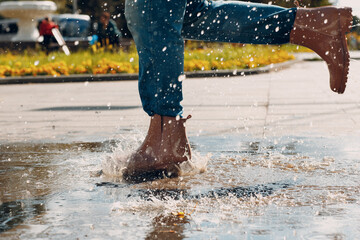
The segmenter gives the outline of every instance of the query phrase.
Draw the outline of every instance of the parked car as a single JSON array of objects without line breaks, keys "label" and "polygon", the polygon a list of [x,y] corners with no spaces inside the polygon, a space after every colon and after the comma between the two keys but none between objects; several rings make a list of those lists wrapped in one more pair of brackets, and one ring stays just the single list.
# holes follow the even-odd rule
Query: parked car
[{"label": "parked car", "polygon": [[[59,29],[67,45],[72,46],[88,46],[88,44],[91,39],[91,23],[89,15],[73,14],[57,14],[55,15],[49,15],[52,19],[59,27]],[[0,42],[10,42],[12,38],[17,34],[18,28],[17,24],[18,20],[16,19],[4,19],[0,21]],[[38,19],[39,23],[43,20],[42,19]]]},{"label": "parked car", "polygon": [[52,15],[52,19],[59,27],[59,29],[64,39],[67,44],[72,44],[76,45],[80,43],[84,43],[88,44],[91,39],[91,23],[89,15],[71,14],[60,14],[58,15]]}]

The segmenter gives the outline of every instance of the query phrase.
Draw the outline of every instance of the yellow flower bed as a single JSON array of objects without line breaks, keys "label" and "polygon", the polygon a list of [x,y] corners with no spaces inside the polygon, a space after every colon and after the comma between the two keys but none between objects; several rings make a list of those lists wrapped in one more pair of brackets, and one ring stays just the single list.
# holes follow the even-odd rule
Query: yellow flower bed
[{"label": "yellow flower bed", "polygon": [[[85,51],[73,53],[70,58],[59,52],[53,53],[47,56],[44,53],[34,54],[25,53],[21,55],[16,55],[9,53],[0,55],[0,77],[17,76],[33,76],[46,75],[55,76],[75,74],[106,74],[129,73],[137,73],[139,69],[138,62],[138,56],[134,47],[128,52],[104,52],[106,51],[98,52]],[[282,62],[294,59],[293,55],[289,54],[289,51],[283,49],[278,46],[263,46],[222,44],[204,45],[197,43],[195,48],[194,43],[190,43],[186,46],[184,69],[186,71],[200,71],[222,69],[235,69],[254,68]]]},{"label": "yellow flower bed", "polygon": [[93,69],[92,73],[95,74],[106,74],[111,73],[109,74],[124,73],[134,73],[138,71],[138,69],[137,68],[132,66],[130,63],[126,62],[118,62],[112,61],[105,59],[101,59],[96,65]]},{"label": "yellow flower bed", "polygon": [[33,66],[24,67],[20,66],[23,64],[17,62],[13,66],[5,65],[0,65],[0,77],[15,76],[29,76],[48,75],[55,76],[75,74],[103,74],[130,73],[134,73],[138,71],[138,66],[133,66],[127,62],[118,62],[105,59],[101,59],[101,60],[94,64],[93,64],[91,60],[84,61],[78,65],[71,64],[67,64],[63,61],[56,62],[52,63],[47,63],[39,66],[31,65]]},{"label": "yellow flower bed", "polygon": [[[185,63],[184,67],[185,71],[211,70],[242,69],[248,69],[266,66],[267,65],[279,63],[294,59],[295,57],[288,52],[292,51],[296,51],[296,47],[292,46],[285,46],[281,47],[275,46],[263,46],[247,45],[235,44],[233,45],[229,44],[221,47],[216,47],[212,46],[211,48],[205,45],[203,49],[198,49],[187,51],[185,54]],[[195,48],[194,43],[190,43],[189,46]],[[202,56],[201,60],[198,56]],[[286,51],[282,48],[288,49]]]}]

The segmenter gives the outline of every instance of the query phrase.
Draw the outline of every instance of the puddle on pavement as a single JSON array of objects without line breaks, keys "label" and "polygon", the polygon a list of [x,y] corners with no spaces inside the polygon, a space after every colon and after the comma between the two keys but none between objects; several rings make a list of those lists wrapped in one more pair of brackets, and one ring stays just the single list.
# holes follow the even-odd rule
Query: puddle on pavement
[{"label": "puddle on pavement", "polygon": [[273,139],[253,139],[242,136],[206,137],[194,137],[190,139],[195,153],[195,161],[208,161],[205,172],[201,174],[188,174],[172,179],[167,178],[141,183],[127,183],[110,176],[94,177],[93,173],[99,170],[108,160],[123,157],[141,141],[130,133],[115,141],[88,143],[0,143],[0,237],[15,239],[21,238],[30,239],[46,238],[57,239],[71,238],[130,239],[160,239],[209,238],[226,239],[230,238],[269,239],[355,239],[360,233],[359,221],[360,217],[360,139],[348,137],[328,138],[316,138],[284,137]]}]

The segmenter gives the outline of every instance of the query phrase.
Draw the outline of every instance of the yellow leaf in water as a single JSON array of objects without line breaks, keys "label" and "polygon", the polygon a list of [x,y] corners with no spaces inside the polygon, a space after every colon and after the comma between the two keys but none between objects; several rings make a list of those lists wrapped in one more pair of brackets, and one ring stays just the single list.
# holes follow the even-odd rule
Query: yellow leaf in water
[{"label": "yellow leaf in water", "polygon": [[183,212],[173,212],[171,213],[175,216],[178,216],[180,218],[184,218],[185,217],[185,213]]}]

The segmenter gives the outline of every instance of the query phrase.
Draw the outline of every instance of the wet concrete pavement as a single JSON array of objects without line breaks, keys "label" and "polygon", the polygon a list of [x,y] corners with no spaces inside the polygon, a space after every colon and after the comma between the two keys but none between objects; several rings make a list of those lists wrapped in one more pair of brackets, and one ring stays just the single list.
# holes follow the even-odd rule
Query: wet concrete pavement
[{"label": "wet concrete pavement", "polygon": [[[195,160],[208,160],[206,173],[137,184],[127,184],[117,180],[92,176],[109,156],[114,160],[135,148],[147,130],[149,118],[142,111],[135,81],[115,82],[51,84],[7,85],[0,87],[0,210],[0,237],[11,239],[24,238],[30,239],[49,238],[53,239],[76,238],[118,239],[120,235],[125,239],[285,239],[353,239],[360,234],[358,223],[360,219],[360,96],[360,62],[352,59],[348,84],[345,94],[339,95],[330,91],[326,66],[323,62],[303,62],[278,72],[243,77],[188,79],[184,81],[184,115],[190,114],[194,117],[187,124],[188,134],[195,153]],[[178,215],[180,211],[186,212],[184,216]]]},{"label": "wet concrete pavement", "polygon": [[[354,135],[359,136],[360,112],[359,106],[360,102],[358,90],[360,86],[359,77],[359,62],[355,60],[351,62],[350,78],[345,94],[339,95],[330,91],[328,81],[328,74],[324,62],[307,62],[296,64],[292,67],[275,73],[264,74],[242,77],[225,78],[189,79],[184,82],[184,115],[192,114],[193,118],[188,124],[188,136],[207,135],[219,135],[229,133],[245,134],[258,137],[289,135],[315,135],[319,136]],[[146,129],[149,120],[142,110],[138,95],[136,80],[126,82],[77,83],[55,84],[6,85],[0,87],[0,142],[48,141],[84,141],[113,139],[124,131],[135,128]]]}]

